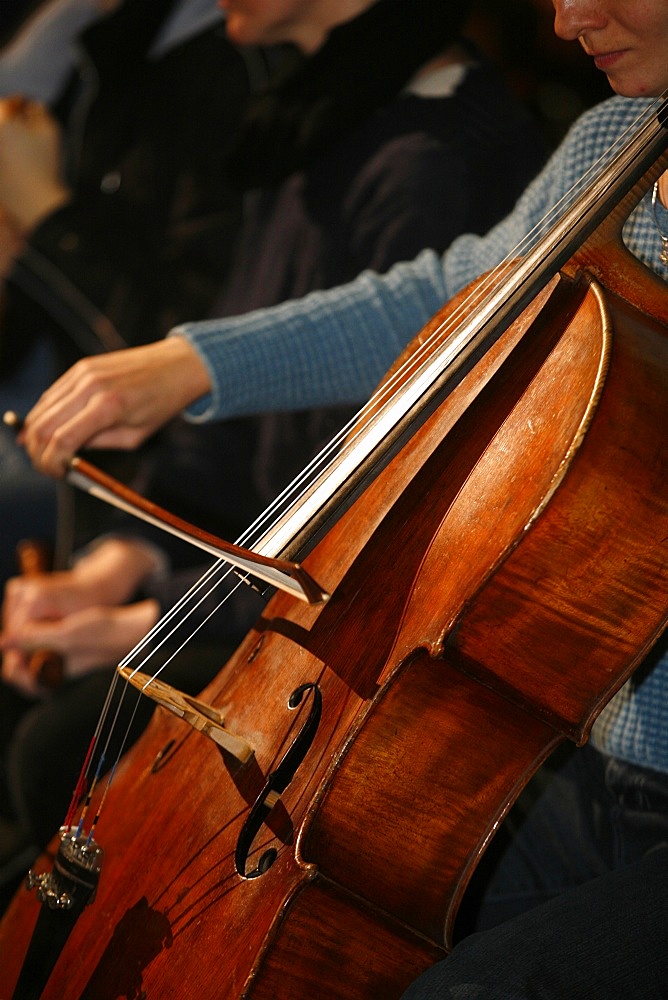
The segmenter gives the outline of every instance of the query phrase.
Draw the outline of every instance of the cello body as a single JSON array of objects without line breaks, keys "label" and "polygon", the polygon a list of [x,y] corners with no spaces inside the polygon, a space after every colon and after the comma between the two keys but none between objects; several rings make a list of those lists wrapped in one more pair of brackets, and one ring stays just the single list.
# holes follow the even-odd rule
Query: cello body
[{"label": "cello body", "polygon": [[[632,279],[621,247],[608,248],[605,265],[593,240],[546,286],[440,405],[304,559],[304,568],[332,595],[324,605],[307,605],[282,592],[271,598],[261,619],[201,698],[224,714],[225,726],[248,743],[252,752],[244,763],[159,707],[148,730],[121,762],[96,833],[106,856],[95,900],[78,918],[41,994],[45,1000],[137,998],[300,1000],[319,994],[332,1000],[391,1000],[449,947],[457,908],[474,867],[522,788],[556,746],[566,739],[583,744],[598,713],[629,676],[665,626],[667,507],[665,495],[668,347],[666,286],[634,262]],[[0,927],[0,996],[12,997],[39,909],[33,895],[19,890]],[[291,779],[280,795],[267,795],[267,781],[306,730],[314,720]],[[460,295],[416,339],[411,351],[466,297]],[[249,810],[266,801],[266,814],[247,837]]]}]

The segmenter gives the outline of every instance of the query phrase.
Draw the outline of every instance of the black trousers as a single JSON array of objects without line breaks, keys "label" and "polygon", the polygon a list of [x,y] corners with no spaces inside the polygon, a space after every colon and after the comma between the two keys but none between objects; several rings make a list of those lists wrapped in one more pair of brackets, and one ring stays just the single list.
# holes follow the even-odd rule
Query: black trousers
[{"label": "black trousers", "polygon": [[475,927],[483,928],[459,941],[449,958],[420,977],[405,994],[403,1000],[581,1000],[659,1000],[668,997],[668,776],[610,758],[589,747],[572,752],[557,768],[544,768],[511,813],[502,849],[470,887],[479,896]]}]

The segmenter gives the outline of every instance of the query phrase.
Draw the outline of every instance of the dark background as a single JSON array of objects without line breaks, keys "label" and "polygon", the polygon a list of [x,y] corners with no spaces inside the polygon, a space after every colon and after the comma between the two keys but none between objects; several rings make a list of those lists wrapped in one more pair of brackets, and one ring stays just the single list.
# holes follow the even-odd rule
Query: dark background
[{"label": "dark background", "polygon": [[[552,0],[472,0],[472,13],[466,32],[477,45],[503,69],[511,85],[537,116],[543,125],[547,139],[553,147],[559,142],[568,127],[581,111],[609,95],[610,90],[604,75],[596,70],[577,43],[561,41],[555,37],[552,26],[554,14]],[[39,5],[39,0],[0,0],[0,45],[6,40],[26,16]]]}]

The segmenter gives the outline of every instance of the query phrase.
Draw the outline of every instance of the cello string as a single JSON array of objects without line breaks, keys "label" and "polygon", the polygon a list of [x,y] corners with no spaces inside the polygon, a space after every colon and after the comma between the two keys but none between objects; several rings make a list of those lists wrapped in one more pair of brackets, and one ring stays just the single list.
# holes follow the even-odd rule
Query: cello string
[{"label": "cello string", "polygon": [[[196,632],[205,625],[208,621],[242,584],[243,580],[235,578],[233,590],[228,592],[199,623],[192,633],[187,636],[169,658],[162,663],[151,679],[155,679],[183,648]],[[196,582],[178,603],[180,607],[202,589],[204,580],[208,575],[213,577],[222,570],[226,577],[231,575],[232,569],[224,560],[218,559],[205,575]],[[93,740],[94,744],[99,741],[109,710],[114,690],[119,680],[119,675],[115,670]],[[106,759],[108,747],[115,728],[127,687],[126,684],[122,690],[114,718],[101,755],[94,781],[97,782],[102,770],[102,765]],[[143,650],[155,628],[120,662],[119,666],[126,666],[137,650]],[[194,613],[198,606],[220,585],[220,581],[214,583],[187,613],[186,617]],[[144,661],[134,668],[133,674],[137,672],[157,650],[151,649]],[[172,631],[162,639],[160,645],[164,644],[180,625],[180,620]],[[176,608],[172,608],[164,619],[171,620],[176,614]],[[136,713],[141,692],[138,692],[137,701],[128,730]],[[121,743],[120,757],[124,749],[128,733]]]},{"label": "cello string", "polygon": [[[94,818],[91,824],[88,836],[88,842],[91,842],[104,805],[126,745],[128,741],[133,723],[141,700],[141,692],[138,691],[134,709],[127,725],[125,733],[122,739],[113,765],[109,774]],[[102,772],[102,760],[96,774],[95,785],[98,782]],[[79,829],[79,836],[83,826],[83,815]],[[87,806],[89,805],[93,790],[87,801]],[[108,741],[104,751],[108,749],[109,741]],[[124,691],[127,690],[127,685],[124,685]],[[108,738],[111,739],[112,732]]]},{"label": "cello string", "polygon": [[127,666],[132,658],[141,653],[148,644],[157,636],[161,629],[168,627],[173,618],[178,617],[184,608],[197,597],[204,588],[214,580],[213,584],[204,594],[200,596],[194,608],[184,613],[182,617],[188,617],[213,591],[222,581],[215,582],[216,574],[222,574],[224,580],[233,572],[229,564],[222,559],[217,559],[205,572],[182,596],[176,603],[151,629],[144,637],[120,662],[119,666]]},{"label": "cello string", "polygon": [[[76,785],[65,821],[63,825],[69,828],[82,794],[86,786],[94,758],[94,754],[100,741],[108,715],[112,699],[119,680],[119,674],[114,671],[102,710]],[[113,735],[127,690],[127,685],[123,685],[115,715],[97,765],[95,776],[89,786],[79,822],[79,835],[94,791],[101,777],[110,741]],[[125,748],[132,723],[136,714],[142,691],[138,691],[134,710],[125,735],[121,742],[117,758],[118,762]],[[209,574],[213,574],[222,567],[228,576],[232,569],[220,558],[209,570]],[[201,578],[180,601],[179,605],[183,604],[190,594],[204,586]],[[159,669],[154,676],[157,676],[174,657],[175,653]],[[177,612],[177,605],[165,618],[173,617]],[[185,639],[176,652],[180,652],[190,639]],[[135,648],[140,648],[149,640],[150,634]],[[115,772],[115,765],[108,779],[107,786],[111,781]],[[241,586],[242,581],[238,581],[236,586]],[[124,665],[128,657],[119,664]],[[214,608],[209,617],[218,609]],[[162,645],[167,640],[163,638]],[[191,609],[190,614],[196,609]]]},{"label": "cello string", "polygon": [[[93,763],[95,753],[102,736],[118,681],[118,676],[114,671],[102,710],[76,785],[65,821],[64,826],[69,829],[80,801],[85,791],[85,796],[78,824],[77,837],[81,835],[84,820],[101,768],[101,763],[98,763],[93,781],[88,782]],[[117,709],[107,739],[107,745],[114,728],[118,713]],[[122,688],[119,705],[125,697],[126,689]]]},{"label": "cello string", "polygon": [[[88,842],[92,839],[109,791],[113,782],[119,763],[127,745],[142,694],[142,690],[138,690],[134,709],[120,743],[114,763],[110,771],[106,776],[104,790],[88,834]],[[104,747],[100,755],[95,775],[88,791],[78,824],[77,837],[81,836],[86,816],[95,790],[104,774],[104,767],[110,742],[116,727],[123,700],[128,688],[127,683],[123,687],[115,715]],[[194,636],[231,596],[233,592],[243,584],[243,580],[236,580],[234,589],[226,594],[223,598],[182,642],[152,675],[144,686],[143,691],[151,684]],[[111,688],[115,688],[120,675],[114,671]],[[140,663],[134,670],[133,674],[142,668]],[[228,574],[232,572],[228,566]],[[109,703],[111,695],[106,699]],[[98,730],[102,727],[98,724]]]},{"label": "cello string", "polygon": [[92,760],[99,738],[109,711],[109,707],[117,679],[115,672],[112,677],[102,709],[92,738],[75,786],[70,803],[63,825],[68,830],[72,824],[73,819],[86,787]]},{"label": "cello string", "polygon": [[[163,661],[147,682],[146,687],[163,671],[192,639],[210,620],[243,584],[244,580],[235,580],[235,584],[232,590],[226,593],[216,605],[199,621],[194,629],[186,636],[178,647],[174,649],[165,661]],[[156,650],[152,650],[146,658],[133,668],[132,672],[133,676],[145,666]],[[181,626],[180,621],[162,641],[161,645],[175,634]],[[121,662],[120,666],[128,665],[131,658],[129,653],[125,660]],[[201,601],[188,611],[188,616],[194,613]],[[218,585],[216,584],[206,596],[209,596]]]}]

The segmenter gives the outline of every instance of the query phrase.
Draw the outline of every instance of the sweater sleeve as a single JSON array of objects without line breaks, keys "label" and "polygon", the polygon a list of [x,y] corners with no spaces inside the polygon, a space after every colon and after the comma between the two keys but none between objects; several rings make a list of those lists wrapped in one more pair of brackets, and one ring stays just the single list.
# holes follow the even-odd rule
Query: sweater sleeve
[{"label": "sweater sleeve", "polygon": [[214,420],[269,411],[286,411],[364,401],[404,346],[446,299],[439,256],[427,250],[413,263],[398,265],[382,278],[369,270],[348,285],[238,317],[179,326],[171,334],[185,337],[194,347],[209,370],[213,388],[211,394],[194,403],[186,414],[192,420]]},{"label": "sweater sleeve", "polygon": [[510,254],[539,211],[547,189],[553,187],[550,178],[542,174],[526,193],[510,217],[483,237],[468,235],[456,239],[442,256],[426,249],[412,261],[395,265],[384,276],[368,270],[346,286],[311,294],[302,299],[228,319],[181,325],[171,332],[187,338],[209,370],[213,392],[191,406],[185,415],[192,420],[215,420],[273,410],[282,411],[365,401],[404,347],[445,302],[460,289]]},{"label": "sweater sleeve", "polygon": [[199,354],[210,374],[213,391],[190,406],[186,418],[196,421],[218,420],[235,416],[365,401],[407,343],[452,295],[505,259],[519,257],[544,233],[563,199],[636,114],[638,102],[614,98],[584,115],[521,197],[510,215],[484,236],[465,235],[457,238],[441,256],[427,249],[410,262],[398,264],[382,277],[369,270],[347,285],[235,318],[182,325],[171,332],[186,338]]}]

